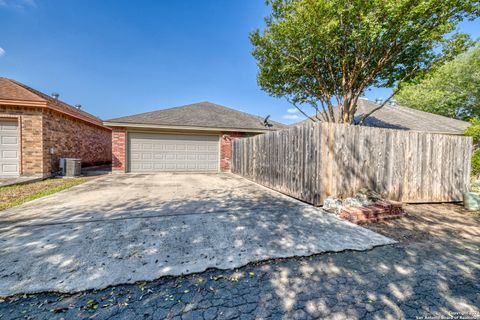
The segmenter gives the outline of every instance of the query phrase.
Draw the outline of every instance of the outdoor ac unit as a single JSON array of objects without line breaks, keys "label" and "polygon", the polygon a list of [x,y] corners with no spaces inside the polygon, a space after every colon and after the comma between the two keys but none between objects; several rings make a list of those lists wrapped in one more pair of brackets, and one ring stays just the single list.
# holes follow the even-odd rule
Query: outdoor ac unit
[{"label": "outdoor ac unit", "polygon": [[81,173],[81,159],[75,158],[60,158],[59,166],[61,170],[61,174],[64,176],[70,176],[68,177],[79,176]]}]

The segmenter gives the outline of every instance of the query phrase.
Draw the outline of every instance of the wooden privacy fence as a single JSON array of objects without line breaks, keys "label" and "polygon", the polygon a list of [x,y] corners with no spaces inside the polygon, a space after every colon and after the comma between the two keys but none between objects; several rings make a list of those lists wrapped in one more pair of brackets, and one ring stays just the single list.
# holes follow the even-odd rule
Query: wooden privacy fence
[{"label": "wooden privacy fence", "polygon": [[353,196],[361,187],[376,191],[386,198],[406,202],[449,202],[462,200],[462,194],[469,185],[472,142],[469,137],[400,130],[385,129],[329,123],[313,123],[308,125],[294,127],[248,138],[235,140],[233,144],[232,172],[288,195],[315,205],[322,205],[327,196],[343,197]]}]

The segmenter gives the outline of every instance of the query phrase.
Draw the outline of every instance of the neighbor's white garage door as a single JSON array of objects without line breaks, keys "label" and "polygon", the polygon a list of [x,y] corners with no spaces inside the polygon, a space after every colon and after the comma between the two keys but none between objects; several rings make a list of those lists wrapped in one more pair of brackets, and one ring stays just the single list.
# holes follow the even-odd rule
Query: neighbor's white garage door
[{"label": "neighbor's white garage door", "polygon": [[0,120],[0,176],[14,176],[19,174],[19,149],[18,128],[17,121],[10,121]]},{"label": "neighbor's white garage door", "polygon": [[219,136],[213,135],[188,135],[145,133],[129,133],[129,170],[132,172],[152,172],[161,171],[172,172],[176,171],[215,172],[219,170]]}]

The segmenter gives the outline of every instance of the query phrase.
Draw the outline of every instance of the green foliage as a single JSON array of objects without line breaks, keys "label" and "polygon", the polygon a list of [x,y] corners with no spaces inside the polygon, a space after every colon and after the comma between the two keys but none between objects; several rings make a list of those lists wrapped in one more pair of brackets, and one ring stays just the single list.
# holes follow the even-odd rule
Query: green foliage
[{"label": "green foliage", "polygon": [[471,167],[472,171],[471,172],[472,176],[477,177],[480,175],[480,150],[476,150],[473,154],[471,163]]},{"label": "green foliage", "polygon": [[471,125],[464,132],[466,136],[471,136],[473,139],[473,143],[476,145],[480,144],[480,119],[478,118],[474,118],[470,120]]},{"label": "green foliage", "polygon": [[[316,109],[318,117],[326,121],[352,122],[357,100],[369,86],[391,87],[402,81],[417,76],[465,48],[468,38],[455,35],[447,39],[446,35],[454,32],[457,23],[466,17],[473,17],[479,14],[479,0],[397,0],[393,1],[373,0],[268,0],[273,12],[266,18],[265,30],[251,32],[250,39],[254,47],[253,54],[259,67],[258,84],[272,96],[286,98],[295,105],[310,105]],[[336,99],[341,117],[334,117],[333,103]]]},{"label": "green foliage", "polygon": [[471,162],[472,176],[476,178],[480,176],[480,149],[478,149],[478,146],[480,143],[480,119],[476,118],[474,118],[470,120],[471,124],[471,126],[467,128],[464,132],[466,136],[470,136],[473,138],[473,142],[474,144],[477,148],[477,150],[475,150],[472,156]]},{"label": "green foliage", "polygon": [[480,117],[480,44],[478,44],[467,52],[458,56],[453,60],[437,68],[432,72],[426,75],[424,79],[416,83],[409,83],[401,85],[401,89],[397,96],[400,103],[407,106],[425,111],[442,115],[449,117],[467,120],[476,117]]}]

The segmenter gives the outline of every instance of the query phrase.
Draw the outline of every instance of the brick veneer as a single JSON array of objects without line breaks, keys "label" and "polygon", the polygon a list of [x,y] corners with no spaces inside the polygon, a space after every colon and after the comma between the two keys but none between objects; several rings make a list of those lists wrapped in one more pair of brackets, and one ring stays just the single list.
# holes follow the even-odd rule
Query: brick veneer
[{"label": "brick veneer", "polygon": [[126,132],[125,128],[117,127],[112,127],[112,171],[117,172],[126,172]]},{"label": "brick veneer", "polygon": [[246,137],[246,134],[242,132],[223,132],[221,136],[220,145],[220,168],[222,172],[227,172],[231,170],[232,147],[232,142],[233,140]]},{"label": "brick veneer", "polygon": [[[44,172],[55,172],[59,170],[59,158],[63,157],[78,158],[82,158],[82,166],[85,166],[111,162],[111,130],[107,128],[101,127],[52,111],[46,110],[43,115],[43,140],[44,160]],[[53,155],[48,152],[51,147],[55,148],[55,152]]]},{"label": "brick veneer", "polygon": [[401,202],[391,201],[379,201],[372,205],[357,207],[349,207],[343,208],[340,214],[341,218],[357,224],[364,224],[368,223],[381,222],[400,218],[406,215],[406,213],[403,209]]},{"label": "brick veneer", "polygon": [[[20,155],[21,159],[20,170],[20,175],[36,175],[49,176],[58,169],[58,158],[63,157],[81,157],[84,165],[111,162],[111,132],[109,128],[99,126],[53,111],[44,108],[0,105],[0,118],[9,119],[15,119],[19,125],[20,147]],[[55,148],[55,154],[51,155],[49,151],[51,147]]]},{"label": "brick veneer", "polygon": [[[121,127],[112,127],[112,170],[115,172],[126,172],[127,168],[126,143],[127,133],[125,128]],[[240,132],[222,132],[220,135],[220,170],[223,172],[228,172],[231,168],[231,162],[232,152],[231,145],[233,140],[248,136],[251,134]]]}]

